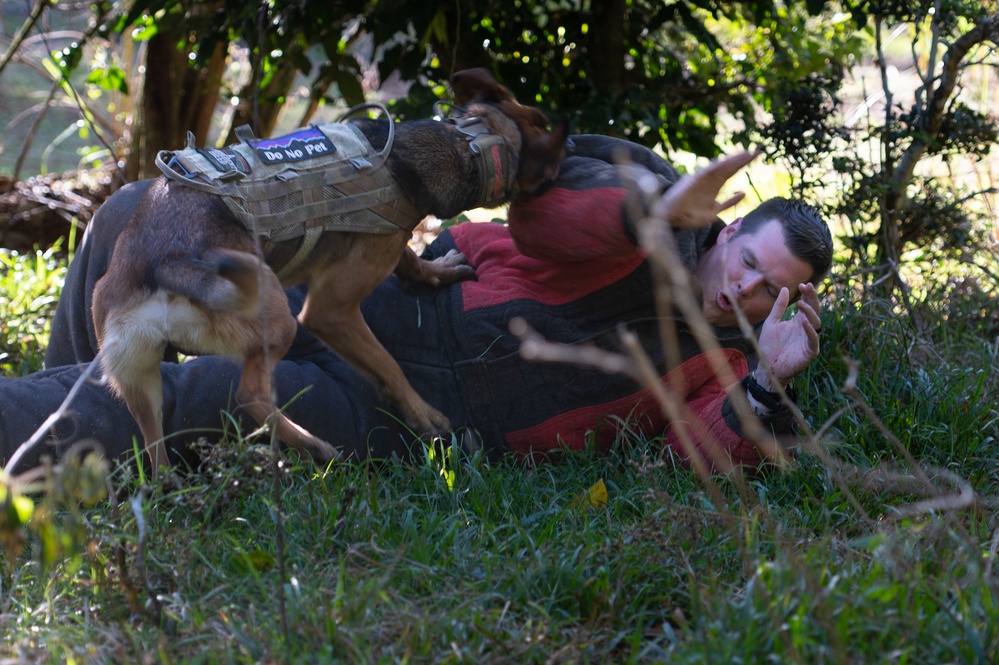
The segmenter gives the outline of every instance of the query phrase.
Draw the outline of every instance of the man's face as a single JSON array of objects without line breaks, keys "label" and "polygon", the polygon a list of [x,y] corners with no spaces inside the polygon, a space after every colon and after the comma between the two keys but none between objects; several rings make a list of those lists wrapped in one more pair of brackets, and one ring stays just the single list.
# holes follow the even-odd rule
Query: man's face
[{"label": "man's face", "polygon": [[735,305],[742,311],[751,324],[763,321],[769,314],[782,287],[788,287],[792,302],[800,296],[798,285],[809,280],[813,270],[809,264],[793,255],[785,243],[781,223],[776,219],[758,227],[754,233],[735,235],[742,222],[740,218],[722,230],[715,245],[702,255],[696,267],[695,274],[703,290],[702,301],[703,312],[708,322],[717,327],[733,327],[738,326]]}]

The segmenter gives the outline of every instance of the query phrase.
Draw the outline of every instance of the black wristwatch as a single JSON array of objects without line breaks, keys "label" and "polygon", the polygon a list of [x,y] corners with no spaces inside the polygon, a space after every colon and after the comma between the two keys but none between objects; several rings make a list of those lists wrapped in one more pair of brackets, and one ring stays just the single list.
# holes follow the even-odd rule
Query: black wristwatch
[{"label": "black wristwatch", "polygon": [[771,412],[776,411],[781,407],[780,395],[778,393],[769,391],[763,388],[757,381],[753,373],[750,373],[746,378],[746,387],[752,397],[761,405]]}]

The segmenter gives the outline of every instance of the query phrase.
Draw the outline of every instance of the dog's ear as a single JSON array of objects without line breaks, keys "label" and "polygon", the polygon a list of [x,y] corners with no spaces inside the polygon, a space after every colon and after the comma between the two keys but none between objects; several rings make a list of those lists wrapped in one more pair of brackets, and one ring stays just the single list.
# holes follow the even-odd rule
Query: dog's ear
[{"label": "dog's ear", "polygon": [[459,71],[453,74],[450,81],[456,105],[463,106],[475,101],[497,104],[505,102],[515,102],[514,96],[508,89],[498,83],[489,71],[484,68],[474,68]]},{"label": "dog's ear", "polygon": [[554,181],[558,174],[561,163],[565,156],[565,145],[568,137],[569,127],[568,117],[563,115],[550,132],[547,128],[547,118],[544,124],[533,123],[528,126],[520,126],[523,140],[518,171],[516,177],[516,190],[520,192],[531,193],[543,184]]}]

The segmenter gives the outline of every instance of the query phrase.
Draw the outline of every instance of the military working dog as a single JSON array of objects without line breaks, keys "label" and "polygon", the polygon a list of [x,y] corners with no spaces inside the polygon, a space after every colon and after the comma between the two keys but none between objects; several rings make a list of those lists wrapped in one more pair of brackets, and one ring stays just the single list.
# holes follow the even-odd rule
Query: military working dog
[{"label": "military working dog", "polygon": [[[393,271],[404,278],[437,285],[475,278],[474,268],[456,253],[427,262],[408,249],[413,227],[429,214],[446,219],[484,204],[496,205],[555,178],[564,153],[568,130],[564,120],[553,125],[541,110],[521,104],[484,69],[458,71],[450,80],[460,121],[420,120],[403,122],[365,117],[348,121],[378,151],[391,143],[384,164],[400,196],[393,200],[373,199],[369,207],[396,225],[375,233],[336,230],[335,215],[332,227],[306,229],[308,238],[262,238],[235,215],[222,197],[164,176],[150,182],[116,243],[107,273],[95,285],[92,310],[99,346],[99,361],[112,389],[123,398],[140,428],[154,472],[168,462],[162,422],[162,381],[159,365],[168,347],[190,354],[222,354],[242,360],[242,373],[235,395],[237,403],[263,426],[269,419],[280,441],[324,464],[339,458],[338,449],[297,425],[278,410],[272,390],[272,369],[291,346],[297,327],[282,287],[306,282],[308,295],[298,320],[345,359],[375,382],[399,407],[410,427],[420,434],[446,432],[450,421],[415,392],[394,360],[371,333],[360,312],[361,301]],[[472,135],[471,124],[484,129],[491,142],[486,150]]]}]

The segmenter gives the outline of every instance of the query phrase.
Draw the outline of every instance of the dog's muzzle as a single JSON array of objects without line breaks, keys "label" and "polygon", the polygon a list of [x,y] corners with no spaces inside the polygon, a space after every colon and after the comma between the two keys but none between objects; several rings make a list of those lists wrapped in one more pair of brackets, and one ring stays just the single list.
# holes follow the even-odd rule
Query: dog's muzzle
[{"label": "dog's muzzle", "polygon": [[457,129],[469,137],[469,148],[478,157],[480,168],[480,193],[477,199],[477,207],[492,208],[504,203],[509,197],[512,180],[511,163],[505,141],[498,135],[490,131],[481,118],[466,116],[459,118],[450,118],[449,121],[454,123]]}]

